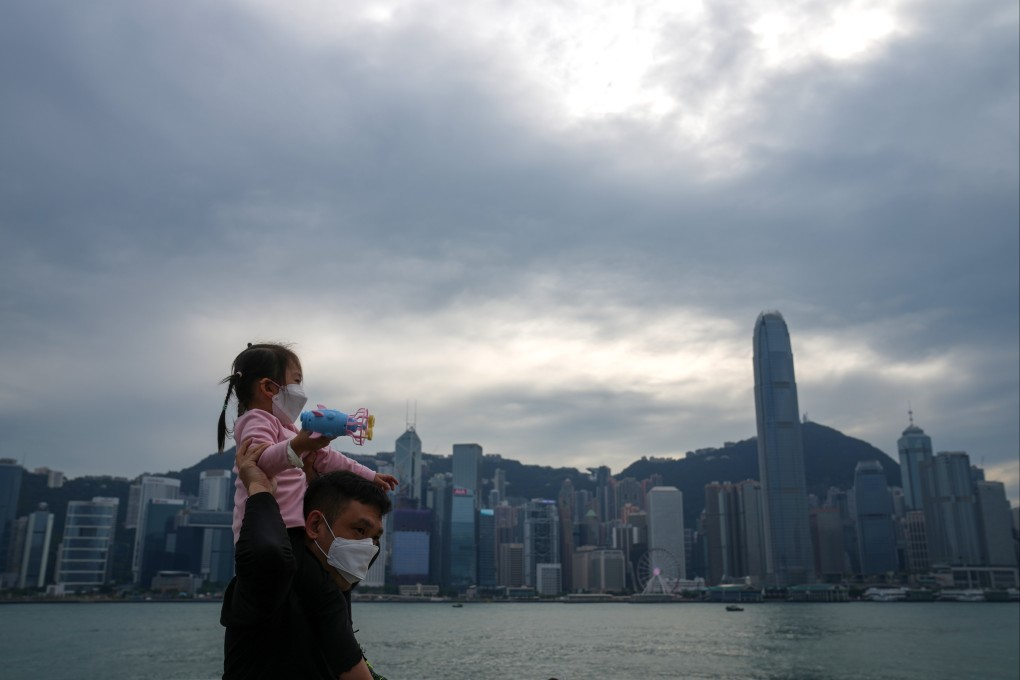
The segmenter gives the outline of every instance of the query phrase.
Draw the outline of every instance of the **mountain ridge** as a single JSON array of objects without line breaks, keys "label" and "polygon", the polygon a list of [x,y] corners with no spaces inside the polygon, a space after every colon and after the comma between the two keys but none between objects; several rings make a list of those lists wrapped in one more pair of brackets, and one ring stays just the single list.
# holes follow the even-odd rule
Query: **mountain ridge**
[{"label": "mountain ridge", "polygon": [[[655,474],[661,475],[663,484],[676,487],[684,493],[685,522],[691,527],[703,508],[705,483],[758,479],[756,436],[736,442],[728,442],[722,447],[687,452],[683,458],[640,458],[612,476],[618,480],[629,476],[641,481]],[[802,426],[804,444],[807,491],[823,498],[830,486],[846,490],[852,488],[854,467],[862,460],[878,460],[882,465],[890,486],[900,486],[900,466],[889,456],[870,444],[818,423],[806,422]],[[590,474],[575,468],[528,464],[498,455],[483,455],[481,476],[486,480],[491,480],[497,467],[505,470],[509,496],[522,499],[542,498],[555,499],[564,480],[570,479],[576,490],[595,489]],[[19,516],[33,512],[41,501],[48,503],[58,525],[63,525],[63,511],[68,500],[90,500],[95,494],[121,497],[121,521],[126,510],[127,496],[131,481],[123,478],[91,476],[67,480],[61,489],[47,489],[44,476],[26,472],[19,507]],[[169,471],[162,475],[182,480],[181,493],[197,496],[200,472],[212,469],[231,469],[235,454],[233,448],[222,453],[210,454],[194,465],[179,471]],[[425,476],[451,471],[452,456],[423,453],[423,467],[429,471]],[[348,456],[374,469],[380,460],[376,457],[344,452]]]}]

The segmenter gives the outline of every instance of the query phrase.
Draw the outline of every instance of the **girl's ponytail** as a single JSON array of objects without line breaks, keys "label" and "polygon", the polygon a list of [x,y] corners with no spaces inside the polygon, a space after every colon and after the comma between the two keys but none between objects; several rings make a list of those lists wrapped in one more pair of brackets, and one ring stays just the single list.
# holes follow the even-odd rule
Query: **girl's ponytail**
[{"label": "girl's ponytail", "polygon": [[227,407],[234,390],[235,383],[241,376],[241,372],[236,372],[221,381],[221,385],[224,382],[228,383],[227,393],[219,416],[217,428],[217,436],[218,452],[222,453],[224,449],[225,440],[227,432],[226,421],[226,413]]}]

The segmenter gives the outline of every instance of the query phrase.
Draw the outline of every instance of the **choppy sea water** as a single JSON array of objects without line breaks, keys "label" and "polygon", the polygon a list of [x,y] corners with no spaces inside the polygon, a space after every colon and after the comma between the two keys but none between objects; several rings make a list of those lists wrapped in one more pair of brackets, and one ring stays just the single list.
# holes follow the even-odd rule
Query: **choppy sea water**
[{"label": "choppy sea water", "polygon": [[[390,680],[615,679],[677,678],[715,680],[919,680],[971,678],[1016,680],[1020,675],[1020,606],[1016,603],[789,603],[747,604],[742,612],[726,612],[722,604],[478,603],[456,608],[447,603],[354,603],[358,637],[375,667]],[[217,603],[92,603],[88,604],[7,604],[0,606],[0,676],[6,680],[126,680],[153,679],[208,680],[221,677],[222,639]]]}]

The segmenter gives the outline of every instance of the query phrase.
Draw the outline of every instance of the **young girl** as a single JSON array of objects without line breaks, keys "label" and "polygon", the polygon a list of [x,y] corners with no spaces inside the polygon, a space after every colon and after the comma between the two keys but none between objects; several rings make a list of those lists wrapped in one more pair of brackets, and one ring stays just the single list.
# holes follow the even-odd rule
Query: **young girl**
[{"label": "young girl", "polygon": [[[288,347],[277,344],[250,344],[234,359],[231,375],[220,382],[229,384],[217,428],[218,450],[222,453],[227,432],[226,409],[232,395],[236,395],[238,402],[237,419],[234,424],[233,438],[237,443],[249,438],[255,443],[271,443],[258,459],[258,466],[278,483],[275,495],[287,528],[304,526],[303,497],[307,485],[306,470],[311,474],[339,470],[351,471],[373,482],[388,491],[396,487],[397,479],[390,475],[380,474],[328,447],[331,438],[323,437],[311,438],[310,433],[294,426],[306,402],[302,386],[302,371],[299,359]],[[233,534],[236,543],[248,495],[235,469],[235,498],[233,514]]]}]

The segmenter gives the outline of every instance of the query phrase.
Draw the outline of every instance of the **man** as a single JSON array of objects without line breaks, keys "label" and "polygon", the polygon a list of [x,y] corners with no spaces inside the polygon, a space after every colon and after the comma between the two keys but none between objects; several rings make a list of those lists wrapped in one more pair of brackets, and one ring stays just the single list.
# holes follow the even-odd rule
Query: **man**
[{"label": "man", "polygon": [[223,680],[270,678],[372,680],[372,675],[352,630],[350,614],[350,590],[356,582],[363,579],[378,550],[378,543],[383,531],[382,518],[390,509],[390,501],[380,487],[347,471],[324,474],[310,483],[304,499],[305,526],[287,531],[274,496],[275,484],[255,463],[268,444],[253,445],[248,439],[238,447],[236,461],[239,476],[249,495],[235,551],[235,576],[225,593],[220,622],[226,629]]}]

